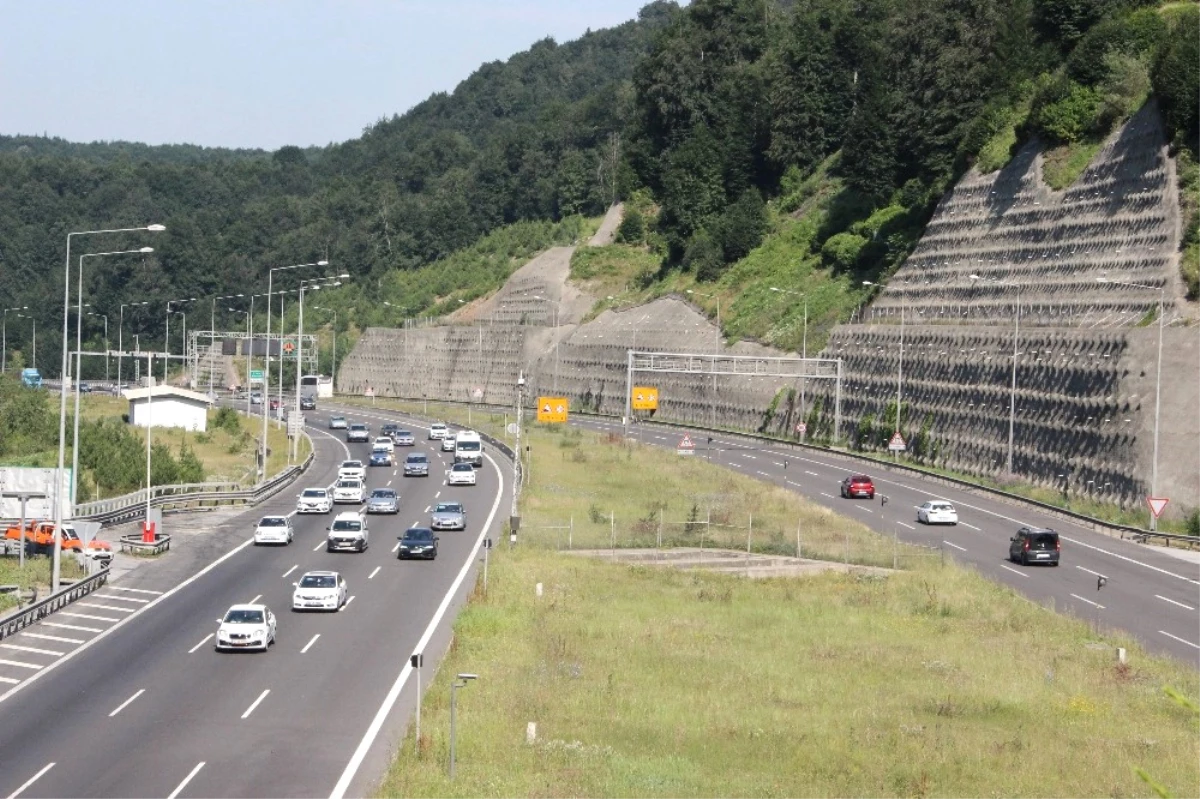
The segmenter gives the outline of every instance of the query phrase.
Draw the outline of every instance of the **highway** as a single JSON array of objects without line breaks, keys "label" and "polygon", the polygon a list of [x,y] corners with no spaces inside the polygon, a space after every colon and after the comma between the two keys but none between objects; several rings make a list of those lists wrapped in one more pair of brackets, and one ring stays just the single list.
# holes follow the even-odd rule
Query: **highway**
[{"label": "highway", "polygon": [[[645,424],[636,426],[636,436],[645,444],[675,449],[685,433],[690,433],[696,447],[694,457],[707,458],[745,475],[789,489],[822,506],[856,519],[879,533],[914,544],[942,547],[960,563],[971,565],[983,575],[1011,587],[1040,604],[1099,625],[1128,631],[1151,651],[1173,656],[1200,667],[1200,563],[1179,559],[1155,547],[1115,538],[1049,515],[1031,507],[1009,504],[981,491],[951,487],[904,472],[860,463],[831,453],[772,444],[733,435],[715,434],[708,450],[708,431]],[[1022,566],[1007,561],[1009,538],[1023,525],[1049,527],[1059,531],[1063,558],[1060,567]],[[955,526],[928,526],[916,522],[916,507],[931,499],[946,499],[957,507],[960,523]],[[839,483],[851,473],[869,473],[877,487],[875,501],[840,498]],[[594,431],[621,432],[620,422],[575,415],[571,423]],[[1107,578],[1104,587],[1097,589],[1099,576]]]},{"label": "highway", "polygon": [[[510,501],[502,460],[486,460],[477,486],[447,488],[442,476],[451,458],[416,425],[416,450],[430,453],[430,478],[404,478],[400,468],[368,468],[367,488],[391,485],[401,494],[401,512],[395,517],[369,516],[370,546],[364,554],[325,552],[325,529],[334,515],[292,516],[297,536],[289,546],[255,547],[250,538],[261,515],[292,512],[300,489],[331,484],[347,451],[365,462],[370,445],[347,445],[326,432],[326,413],[308,415],[317,456],[308,473],[290,490],[223,525],[204,546],[222,554],[183,580],[177,568],[142,568],[0,644],[0,796],[44,797],[67,796],[299,796],[362,795],[381,776],[415,703],[416,691],[409,656],[423,650],[429,676],[448,644],[450,624],[471,589],[485,527],[496,540]],[[217,620],[231,604],[264,601],[278,617],[277,643],[267,653],[215,653],[211,643]],[[427,524],[431,503],[448,498],[463,500],[468,512],[468,531],[442,533],[437,561],[398,561],[394,555],[398,534],[415,523]],[[289,610],[294,581],[307,569],[335,569],[346,575],[351,599],[341,612],[298,614]],[[413,449],[397,447],[398,461]]]}]

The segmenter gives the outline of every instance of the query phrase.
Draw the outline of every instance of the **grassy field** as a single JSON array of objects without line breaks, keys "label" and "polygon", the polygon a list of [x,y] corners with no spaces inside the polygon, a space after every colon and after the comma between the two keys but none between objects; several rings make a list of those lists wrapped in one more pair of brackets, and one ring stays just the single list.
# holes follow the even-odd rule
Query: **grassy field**
[{"label": "grassy field", "polygon": [[[1154,795],[1134,769],[1141,768],[1176,795],[1194,795],[1200,786],[1196,754],[1198,715],[1169,696],[1168,685],[1196,703],[1197,674],[1178,662],[1151,657],[1122,634],[1097,639],[1086,622],[1052,614],[1008,590],[941,558],[901,556],[902,570],[883,578],[829,573],[818,577],[748,581],[728,576],[624,566],[560,555],[564,532],[536,528],[576,516],[576,546],[608,546],[608,518],[592,519],[592,506],[617,515],[620,545],[654,545],[652,510],[665,505],[676,519],[702,497],[728,510],[733,524],[742,510],[762,511],[763,549],[786,548],[795,520],[802,520],[805,554],[841,559],[847,534],[864,561],[891,557],[891,542],[790,495],[703,462],[591,434],[530,426],[531,477],[524,496],[521,546],[494,550],[486,597],[478,587],[459,620],[451,653],[425,696],[419,749],[410,733],[378,793],[382,796],[795,796],[799,795],[1024,796]],[[458,693],[458,779],[447,781],[449,677],[475,671],[481,678]],[[497,433],[505,417],[472,413],[472,426]],[[1111,646],[1127,647],[1131,665],[1116,665]],[[538,741],[525,744],[526,723],[537,722]],[[430,410],[457,422],[462,408]],[[376,403],[419,412],[419,404]]]},{"label": "grassy field", "polygon": [[[216,411],[209,411],[209,432],[198,433],[176,429],[155,430],[153,441],[167,443],[176,454],[184,443],[193,449],[204,466],[207,482],[236,482],[247,486],[255,483],[255,462],[256,442],[261,435],[261,416],[253,419],[238,415],[242,433],[235,435],[224,429],[214,429],[212,424]],[[128,411],[128,401],[115,397],[95,394],[83,398],[81,405],[81,419],[119,418]],[[287,440],[285,431],[272,422],[268,425],[268,473],[273,475],[287,467]],[[306,457],[312,447],[306,439],[301,439],[301,461]],[[131,427],[132,432],[144,441],[144,429]]]},{"label": "grassy field", "polygon": [[[0,585],[18,585],[22,591],[37,586],[39,596],[45,596],[49,590],[51,581],[51,557],[39,555],[27,558],[24,571],[19,566],[19,559],[15,557],[0,558]],[[77,562],[74,556],[62,557],[60,562],[62,577],[70,579],[74,579],[86,576],[86,572]],[[0,614],[18,606],[16,594],[0,593]]]}]

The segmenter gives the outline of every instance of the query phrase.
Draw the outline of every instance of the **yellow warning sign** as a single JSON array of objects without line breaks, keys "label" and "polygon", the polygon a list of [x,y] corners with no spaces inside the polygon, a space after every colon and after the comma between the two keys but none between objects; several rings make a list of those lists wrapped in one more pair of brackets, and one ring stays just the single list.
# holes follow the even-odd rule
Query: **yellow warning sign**
[{"label": "yellow warning sign", "polygon": [[631,406],[632,410],[656,410],[658,407],[658,389],[655,387],[635,387],[632,389]]},{"label": "yellow warning sign", "polygon": [[568,421],[568,400],[564,397],[539,397],[537,408],[537,422],[564,423]]}]

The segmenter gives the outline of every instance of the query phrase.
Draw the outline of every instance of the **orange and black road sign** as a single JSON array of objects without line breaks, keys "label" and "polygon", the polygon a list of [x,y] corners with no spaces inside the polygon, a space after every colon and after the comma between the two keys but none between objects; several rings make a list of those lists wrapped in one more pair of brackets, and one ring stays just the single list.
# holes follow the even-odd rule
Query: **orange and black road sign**
[{"label": "orange and black road sign", "polygon": [[537,408],[537,422],[564,423],[568,421],[568,399],[564,397],[539,397]]},{"label": "orange and black road sign", "polygon": [[659,396],[657,387],[639,387],[635,386],[632,391],[631,402],[631,408],[634,410],[657,410]]}]

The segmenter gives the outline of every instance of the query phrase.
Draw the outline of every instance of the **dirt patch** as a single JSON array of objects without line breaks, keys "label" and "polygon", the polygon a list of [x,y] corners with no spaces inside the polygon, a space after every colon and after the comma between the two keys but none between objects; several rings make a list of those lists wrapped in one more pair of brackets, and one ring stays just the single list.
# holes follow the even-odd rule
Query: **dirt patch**
[{"label": "dirt patch", "polygon": [[884,576],[890,573],[889,569],[776,555],[767,555],[722,549],[674,548],[661,550],[632,549],[569,550],[567,554],[608,560],[625,564],[685,569],[700,569],[754,578],[779,577],[797,577],[831,571],[869,575]]}]

